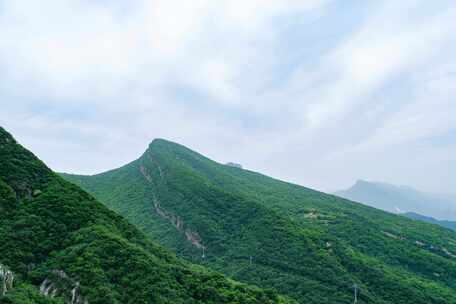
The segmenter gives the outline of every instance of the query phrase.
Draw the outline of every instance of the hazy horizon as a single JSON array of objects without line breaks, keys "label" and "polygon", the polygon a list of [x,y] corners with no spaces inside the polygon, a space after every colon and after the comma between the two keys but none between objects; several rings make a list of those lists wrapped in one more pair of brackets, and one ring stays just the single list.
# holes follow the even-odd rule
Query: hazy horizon
[{"label": "hazy horizon", "polygon": [[456,194],[456,60],[456,3],[451,1],[381,1],[371,2],[331,0],[290,1],[155,1],[136,0],[125,2],[114,0],[91,1],[0,1],[0,23],[3,29],[0,44],[0,124],[56,171],[81,174],[94,174],[119,167],[139,157],[154,138],[163,138],[179,143],[221,163],[236,162],[248,169],[305,186],[328,192],[349,188],[359,179],[409,186],[424,192]]}]

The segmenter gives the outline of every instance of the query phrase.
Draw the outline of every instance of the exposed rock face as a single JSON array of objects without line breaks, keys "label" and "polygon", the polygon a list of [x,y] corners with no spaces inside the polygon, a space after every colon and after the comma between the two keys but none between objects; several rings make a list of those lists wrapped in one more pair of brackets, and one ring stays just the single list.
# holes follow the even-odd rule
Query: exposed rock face
[{"label": "exposed rock face", "polygon": [[62,270],[54,270],[51,276],[43,281],[40,287],[40,292],[45,296],[53,298],[57,296],[64,297],[66,304],[89,304],[88,300],[83,297],[80,292],[80,283],[73,280]]},{"label": "exposed rock face", "polygon": [[207,249],[202,245],[202,241],[198,233],[193,231],[188,228],[185,228],[184,222],[177,216],[167,211],[162,208],[157,200],[154,202],[154,206],[157,213],[162,217],[168,220],[178,231],[183,232],[186,238],[191,244],[199,249]]},{"label": "exposed rock face", "polygon": [[[167,220],[180,232],[184,234],[187,240],[194,246],[199,249],[206,249],[206,247],[202,245],[202,240],[198,233],[186,227],[182,219],[178,216],[166,210],[160,206],[160,203],[156,197],[154,200],[154,208],[158,215]],[[154,182],[151,176],[147,172],[146,168],[141,165],[139,169],[144,178],[150,183],[153,184]],[[162,179],[164,173],[161,168],[157,166],[159,174]],[[154,161],[151,155],[149,154],[149,158]]]},{"label": "exposed rock face", "polygon": [[5,266],[1,264],[0,265],[0,295],[4,295],[13,288],[14,274]]},{"label": "exposed rock face", "polygon": [[151,183],[153,182],[152,178],[148,173],[147,175],[146,170],[144,166],[140,166],[140,170],[141,174],[145,177],[148,182]]},{"label": "exposed rock face", "polygon": [[449,251],[447,250],[449,249],[443,248],[442,247],[443,252],[444,252],[449,256],[453,258],[456,258],[456,255],[455,255]]},{"label": "exposed rock face", "polygon": [[42,191],[38,189],[37,189],[35,190],[34,190],[32,194],[34,198],[35,197],[36,197],[40,195],[41,193],[42,195]]}]

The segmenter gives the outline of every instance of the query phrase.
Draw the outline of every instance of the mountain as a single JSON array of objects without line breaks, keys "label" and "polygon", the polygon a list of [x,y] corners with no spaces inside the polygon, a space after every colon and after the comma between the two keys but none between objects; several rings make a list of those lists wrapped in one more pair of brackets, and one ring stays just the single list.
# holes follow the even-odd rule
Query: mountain
[{"label": "mountain", "polygon": [[358,303],[423,303],[456,303],[456,233],[436,226],[412,220],[331,195],[281,181],[250,171],[217,163],[183,146],[157,138],[140,158],[120,168],[92,176],[63,174],[64,178],[84,188],[111,209],[123,215],[153,239],[186,259],[212,268],[239,280],[267,288],[273,288],[292,297],[301,303],[353,303],[354,283],[359,289]]},{"label": "mountain", "polygon": [[425,216],[416,213],[410,212],[409,212],[402,214],[402,215],[414,220],[418,220],[426,222],[433,224],[439,225],[443,227],[445,227],[449,229],[456,230],[456,221],[452,221],[438,220],[434,218]]},{"label": "mountain", "polygon": [[97,201],[90,195],[75,185],[66,181],[46,167],[38,158],[18,144],[10,134],[0,127],[0,303],[83,304],[156,303],[256,303],[293,303],[271,291],[266,291],[235,282],[217,273],[181,260],[167,250],[151,241],[132,225]]},{"label": "mountain", "polygon": [[352,200],[365,203],[373,207],[387,211],[397,213],[412,212],[429,216],[439,219],[456,220],[456,199],[448,196],[424,193],[407,186],[396,186],[385,183],[377,183],[360,180],[353,186],[347,190],[337,192],[336,195]]}]

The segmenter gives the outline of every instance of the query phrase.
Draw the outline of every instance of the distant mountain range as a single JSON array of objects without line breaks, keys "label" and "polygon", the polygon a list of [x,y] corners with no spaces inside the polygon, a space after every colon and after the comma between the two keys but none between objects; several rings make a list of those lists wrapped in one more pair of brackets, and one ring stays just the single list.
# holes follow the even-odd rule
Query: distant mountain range
[{"label": "distant mountain range", "polygon": [[402,215],[407,217],[411,219],[418,220],[438,225],[454,230],[456,230],[456,221],[437,220],[437,219],[430,217],[425,216],[412,212],[408,212],[403,214]]},{"label": "distant mountain range", "polygon": [[402,304],[456,303],[456,233],[438,226],[412,220],[331,195],[282,181],[234,166],[219,164],[188,148],[162,139],[157,139],[152,142],[142,156],[123,167],[92,176],[61,174],[66,179],[82,187],[112,210],[124,216],[152,239],[186,259],[224,273],[237,280],[264,288],[271,288],[295,299],[301,304],[325,303],[332,304],[353,303],[353,285],[358,285],[358,304]]},{"label": "distant mountain range", "polygon": [[401,214],[409,212],[420,215],[425,215],[424,217],[431,217],[439,220],[456,221],[456,198],[446,195],[433,194],[422,192],[407,186],[397,186],[385,183],[371,182],[360,180],[349,189],[334,193],[337,195],[354,201],[361,202],[370,206],[390,212]]}]

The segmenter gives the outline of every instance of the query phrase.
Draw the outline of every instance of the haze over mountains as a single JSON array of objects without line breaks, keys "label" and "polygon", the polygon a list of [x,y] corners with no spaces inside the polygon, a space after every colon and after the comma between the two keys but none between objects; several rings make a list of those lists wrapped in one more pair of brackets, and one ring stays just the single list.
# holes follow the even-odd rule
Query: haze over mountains
[{"label": "haze over mountains", "polygon": [[120,168],[92,176],[61,174],[64,178],[82,187],[111,209],[124,216],[151,238],[186,259],[222,272],[238,280],[267,288],[273,288],[303,303],[351,303],[353,299],[353,284],[357,284],[361,290],[358,303],[456,303],[456,234],[449,230],[382,211],[338,197],[281,181],[250,171],[217,163],[181,145],[159,139],[153,141],[141,157]]},{"label": "haze over mountains", "polygon": [[135,158],[153,137],[167,138],[194,148],[222,162],[235,161],[249,168],[318,189],[340,189],[359,176],[372,176],[385,181],[404,180],[442,194],[456,188],[456,108],[454,104],[456,73],[454,54],[456,50],[456,2],[451,0],[424,1],[420,0],[398,1],[291,0],[271,1],[250,0],[192,1],[173,0],[93,1],[63,0],[11,0],[1,2],[2,39],[0,45],[0,99],[2,103],[0,121],[53,168],[60,172],[92,174],[115,168]]},{"label": "haze over mountains", "polygon": [[350,188],[343,191],[339,191],[334,194],[354,201],[361,202],[373,207],[395,213],[402,213],[411,212],[420,214],[424,216],[431,217],[441,220],[448,220],[456,221],[456,197],[452,197],[448,195],[439,195],[422,192],[407,186],[397,186],[385,183],[371,182],[360,180]]},{"label": "haze over mountains", "polygon": [[[456,0],[392,0],[372,1],[318,0],[203,0],[193,1],[171,0],[59,0],[0,0],[0,304],[456,304]],[[336,195],[322,192],[346,189],[359,177],[412,185],[416,188],[363,181]]]}]

